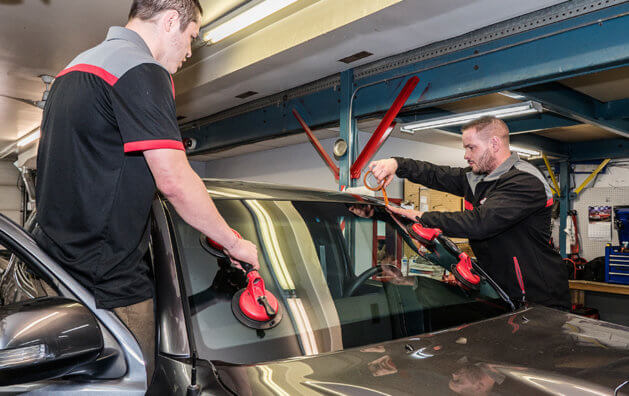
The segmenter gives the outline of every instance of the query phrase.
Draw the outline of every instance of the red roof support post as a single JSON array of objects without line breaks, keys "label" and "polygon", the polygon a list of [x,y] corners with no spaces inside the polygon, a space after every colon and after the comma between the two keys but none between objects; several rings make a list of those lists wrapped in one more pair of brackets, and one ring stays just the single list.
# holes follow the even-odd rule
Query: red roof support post
[{"label": "red roof support post", "polygon": [[325,151],[319,141],[314,135],[308,126],[298,113],[296,109],[293,109],[292,112],[302,127],[305,131],[311,143],[324,162],[329,168],[338,182],[339,178],[339,169],[337,165],[336,165]]},{"label": "red roof support post", "polygon": [[407,82],[395,100],[393,104],[387,112],[356,160],[351,166],[350,173],[352,179],[356,179],[360,177],[363,168],[366,164],[375,154],[392,131],[391,124],[419,82],[419,78],[413,75]]}]

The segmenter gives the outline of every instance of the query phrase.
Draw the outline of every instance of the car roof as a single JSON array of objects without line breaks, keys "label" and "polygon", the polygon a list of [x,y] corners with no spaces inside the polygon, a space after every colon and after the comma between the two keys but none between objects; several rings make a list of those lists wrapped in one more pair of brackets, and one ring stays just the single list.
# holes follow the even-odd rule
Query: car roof
[{"label": "car roof", "polygon": [[316,201],[331,202],[354,203],[366,203],[382,205],[382,201],[372,197],[357,194],[321,189],[299,187],[269,183],[247,181],[227,179],[205,178],[203,181],[210,196],[215,200],[230,199],[284,200],[299,201]]}]

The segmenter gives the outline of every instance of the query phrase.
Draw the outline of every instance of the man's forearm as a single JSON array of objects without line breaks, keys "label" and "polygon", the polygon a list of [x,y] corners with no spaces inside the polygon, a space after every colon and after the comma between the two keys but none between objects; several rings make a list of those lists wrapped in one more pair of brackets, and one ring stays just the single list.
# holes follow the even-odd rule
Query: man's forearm
[{"label": "man's forearm", "polygon": [[462,197],[465,192],[465,185],[467,182],[464,169],[437,165],[427,162],[398,157],[393,157],[398,163],[398,168],[396,174],[398,177],[405,178],[412,182],[424,185],[427,187],[457,195]]},{"label": "man's forearm", "polygon": [[163,193],[184,221],[207,236],[229,249],[237,242],[235,236],[226,222],[217,209],[213,201],[207,191],[204,184],[198,175],[190,168],[186,172],[184,170],[178,187],[168,193]]},{"label": "man's forearm", "polygon": [[158,189],[171,203],[183,220],[202,233],[228,249],[237,243],[236,238],[223,218],[218,211],[207,191],[203,182],[190,166],[184,152],[175,150],[152,150],[144,153],[145,157],[153,175]]}]

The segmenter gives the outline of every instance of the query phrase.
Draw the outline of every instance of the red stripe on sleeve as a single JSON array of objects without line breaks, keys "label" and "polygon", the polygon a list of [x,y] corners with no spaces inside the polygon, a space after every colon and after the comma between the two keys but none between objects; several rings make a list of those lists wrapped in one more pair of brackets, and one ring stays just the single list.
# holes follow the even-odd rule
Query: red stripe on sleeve
[{"label": "red stripe on sleeve", "polygon": [[549,207],[553,205],[554,201],[552,197],[547,201],[546,206],[547,207]]},{"label": "red stripe on sleeve", "polygon": [[74,71],[79,71],[88,73],[93,74],[101,78],[111,86],[113,86],[118,80],[118,78],[104,69],[99,67],[87,64],[79,64],[63,70],[56,76],[57,78]]},{"label": "red stripe on sleeve", "polygon": [[465,210],[473,210],[474,208],[474,207],[471,203],[466,200],[464,200],[464,206]]},{"label": "red stripe on sleeve", "polygon": [[172,75],[170,75],[172,90],[173,98],[175,98],[175,88],[174,81]]},{"label": "red stripe on sleeve", "polygon": [[165,140],[150,140],[130,142],[124,144],[124,152],[127,153],[127,152],[142,151],[157,149],[173,149],[185,151],[184,147],[182,142],[175,140]]}]

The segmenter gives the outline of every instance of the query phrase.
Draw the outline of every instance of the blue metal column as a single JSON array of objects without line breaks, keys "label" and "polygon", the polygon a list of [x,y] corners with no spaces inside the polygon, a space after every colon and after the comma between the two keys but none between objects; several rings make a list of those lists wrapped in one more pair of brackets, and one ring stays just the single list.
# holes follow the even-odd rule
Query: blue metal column
[{"label": "blue metal column", "polygon": [[562,161],[560,164],[560,189],[561,193],[560,200],[560,215],[559,238],[560,252],[562,257],[566,258],[566,235],[564,231],[567,225],[567,215],[570,208],[570,192],[569,173],[570,165],[568,161]]},{"label": "blue metal column", "polygon": [[[356,184],[352,181],[350,169],[353,162],[357,156],[358,150],[357,148],[358,144],[356,130],[356,120],[351,115],[352,98],[354,90],[354,73],[353,68],[340,73],[340,107],[339,111],[340,133],[340,137],[346,141],[349,146],[345,155],[339,159],[339,190],[343,190],[346,187],[351,187]],[[355,272],[356,258],[356,218],[348,217],[346,223],[346,227],[345,234],[351,261],[355,267],[351,270]]]},{"label": "blue metal column", "polygon": [[351,165],[356,157],[358,151],[357,148],[358,144],[357,139],[355,118],[350,118],[351,111],[350,110],[352,96],[354,88],[354,74],[353,69],[349,69],[341,73],[340,84],[340,113],[339,117],[340,127],[340,137],[346,141],[348,145],[347,153],[339,159],[339,169],[340,173],[339,182],[339,188],[354,186],[350,174]]}]

